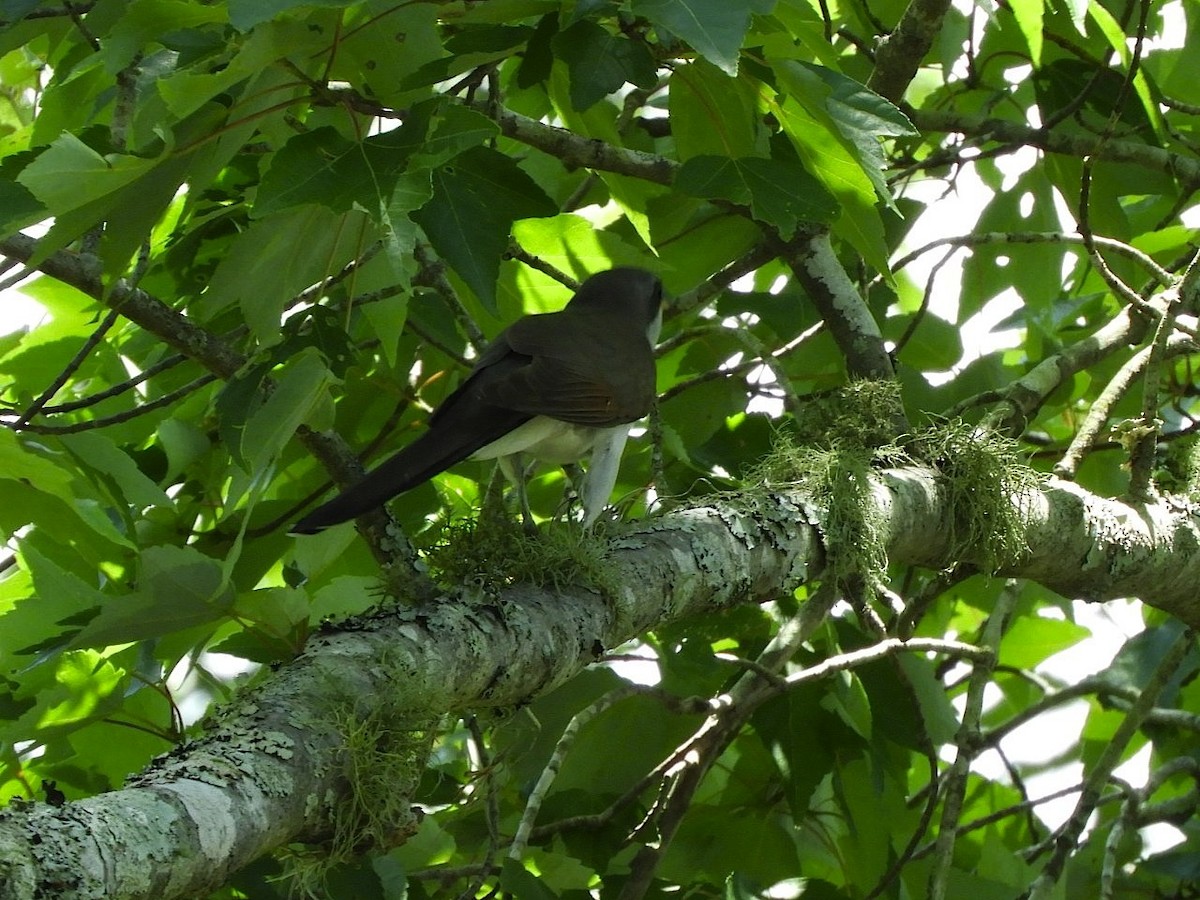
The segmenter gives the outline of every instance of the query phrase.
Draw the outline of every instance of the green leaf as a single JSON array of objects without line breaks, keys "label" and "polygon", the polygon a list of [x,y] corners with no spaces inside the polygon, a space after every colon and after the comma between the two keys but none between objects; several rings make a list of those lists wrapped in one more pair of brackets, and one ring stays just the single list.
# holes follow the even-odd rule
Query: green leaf
[{"label": "green leaf", "polygon": [[252,468],[247,455],[247,447],[244,436],[247,423],[264,404],[263,383],[272,368],[268,362],[244,369],[228,381],[218,395],[215,404],[221,445],[225,447],[234,463],[244,470],[248,471]]},{"label": "green leaf", "polygon": [[[186,118],[214,99],[220,97],[240,84],[254,79],[283,57],[319,51],[326,45],[321,29],[311,29],[303,22],[284,18],[265,22],[254,28],[239,46],[227,65],[212,67],[207,59],[155,82],[154,86],[172,114],[181,119]],[[246,0],[257,8],[256,0]]]},{"label": "green leaf", "polygon": [[73,647],[100,647],[164,636],[181,630],[215,622],[227,615],[234,601],[234,593],[224,577],[220,564],[191,547],[158,546],[145,548],[139,557],[138,590],[130,595],[107,598],[100,612],[73,641]]},{"label": "green leaf", "polygon": [[500,881],[500,886],[507,892],[524,900],[555,900],[559,895],[547,887],[534,875],[525,869],[519,861],[509,858],[504,859]]},{"label": "green leaf", "polygon": [[96,432],[84,432],[78,434],[64,435],[61,440],[64,447],[74,455],[81,468],[95,472],[114,489],[114,495],[120,500],[139,507],[162,506],[170,508],[173,504],[168,495],[141,471],[130,456],[106,437]]},{"label": "green leaf", "polygon": [[[121,689],[127,682],[127,671],[93,651],[72,651],[56,655],[48,665],[37,665],[16,694],[17,699],[36,698],[36,704],[25,709],[22,716],[24,729],[13,728],[10,734],[18,738],[30,736],[42,742],[73,732],[92,721],[113,713],[125,704]],[[0,727],[0,741],[9,738],[5,728]],[[107,739],[112,743],[111,732]]]},{"label": "green leaf", "polygon": [[899,656],[898,663],[905,673],[907,682],[911,689],[920,708],[920,721],[914,724],[914,729],[923,732],[935,747],[952,741],[959,727],[956,711],[947,695],[945,685],[939,680],[933,662],[923,657],[907,653]]},{"label": "green leaf", "polygon": [[0,4],[0,15],[10,23],[15,23],[41,5],[41,0],[3,0]]},{"label": "green leaf", "polygon": [[450,161],[464,151],[482,145],[496,137],[500,130],[496,124],[479,112],[457,104],[449,104],[440,110],[433,124],[432,134],[420,142],[419,151],[413,158],[413,164],[432,169]]},{"label": "green leaf", "polygon": [[490,53],[512,49],[524,45],[534,32],[529,26],[514,25],[489,24],[477,26],[466,26],[445,41],[444,47],[447,52],[456,55],[476,53]]},{"label": "green leaf", "polygon": [[103,156],[71,133],[64,133],[21,171],[16,180],[24,186],[56,216],[75,210],[95,200],[107,197],[141,177],[155,165],[153,160],[117,154]]},{"label": "green leaf", "polygon": [[238,597],[233,606],[232,615],[247,625],[245,630],[239,631],[211,647],[214,652],[229,653],[251,661],[268,664],[292,658],[303,643],[307,628],[310,610],[307,594],[295,588],[277,587],[250,591]]},{"label": "green leaf", "polygon": [[694,156],[711,155],[735,158],[768,155],[766,133],[760,121],[754,82],[743,75],[737,78],[730,76],[703,58],[698,58],[690,64],[678,66],[673,73],[669,98],[671,129],[678,157],[682,162]]},{"label": "green leaf", "polygon": [[802,817],[808,809],[810,799],[817,786],[833,767],[836,756],[845,746],[856,746],[861,742],[837,716],[822,708],[820,703],[824,690],[821,686],[806,685],[762,705],[753,716],[754,730],[769,753],[782,779],[793,814]]},{"label": "green leaf", "polygon": [[[1158,627],[1146,629],[1128,640],[1121,648],[1105,672],[1115,684],[1140,691],[1145,687],[1165,655],[1180,635],[1181,627],[1177,621],[1172,621]],[[1195,665],[1196,651],[1194,647],[1190,653],[1189,666],[1181,666],[1175,680],[1185,676],[1191,679]],[[1165,704],[1171,702],[1168,696],[1161,701]]]},{"label": "green leaf", "polygon": [[1005,634],[1001,642],[999,657],[1003,664],[1019,668],[1033,668],[1051,656],[1076,644],[1090,635],[1090,631],[1084,627],[1068,621],[1037,616],[1025,616],[1016,620]]},{"label": "green leaf", "polygon": [[307,204],[320,204],[336,212],[345,212],[355,207],[366,212],[375,212],[379,207],[380,194],[379,177],[372,167],[364,144],[345,139],[334,127],[328,126],[303,133],[293,138],[274,155],[257,191],[252,214],[258,219],[286,209]]},{"label": "green leaf", "polygon": [[402,294],[397,296],[384,299],[367,307],[364,312],[371,325],[371,330],[379,339],[381,349],[389,366],[395,367],[398,362],[397,353],[407,320],[408,294]]},{"label": "green leaf", "polygon": [[558,34],[552,41],[554,52],[567,64],[570,75],[570,93],[573,109],[585,110],[630,82],[644,88],[652,87],[656,83],[657,75],[655,63],[646,47],[621,35],[611,33],[592,21],[579,21]]},{"label": "green leaf", "polygon": [[360,252],[369,232],[364,214],[354,211],[338,214],[323,206],[309,204],[286,209],[253,222],[248,230],[235,239],[214,272],[207,293],[197,306],[208,317],[232,305],[239,305],[248,325],[263,344],[270,345],[280,340],[282,315],[287,302],[306,288],[337,272]]},{"label": "green leaf", "polygon": [[462,19],[463,23],[487,24],[507,23],[524,19],[540,17],[551,12],[558,13],[562,5],[560,0],[489,0],[485,3],[474,4],[463,10]]},{"label": "green leaf", "polygon": [[542,17],[527,44],[523,59],[517,71],[517,86],[526,89],[542,82],[549,76],[553,62],[552,42],[559,29],[558,17],[554,14],[548,14]]},{"label": "green leaf", "polygon": [[[596,228],[593,222],[582,216],[571,213],[564,213],[553,217],[524,219],[514,224],[513,235],[527,251],[558,269],[581,280],[591,274],[616,265],[637,265],[645,263],[645,255],[615,232]],[[550,311],[548,307],[544,309],[527,308],[527,311]],[[562,308],[560,303],[552,308]]]},{"label": "green leaf", "polygon": [[738,55],[748,26],[753,5],[745,0],[633,0],[632,7],[634,14],[650,20],[656,28],[677,36],[689,44],[701,56],[711,61],[730,75],[737,75]]},{"label": "green leaf", "polygon": [[47,217],[48,213],[45,207],[27,187],[17,181],[20,169],[18,162],[27,158],[31,160],[35,158],[32,154],[20,154],[6,157],[0,165],[0,235],[8,234]]},{"label": "green leaf", "polygon": [[432,136],[425,135],[430,119],[421,116],[398,129],[357,142],[345,138],[333,127],[320,128],[294,137],[276,153],[257,193],[253,214],[259,218],[293,207],[315,202],[340,213],[356,208],[379,218],[381,210],[414,209],[429,198],[412,190],[417,183],[405,170],[410,165],[432,168],[452,159],[464,150],[479,145],[497,135],[500,128],[476,111],[449,105],[439,117]]},{"label": "green leaf", "polygon": [[786,238],[791,236],[801,222],[832,222],[837,212],[837,203],[827,190],[800,165],[790,161],[752,157],[735,159],[713,156],[697,156],[684,163],[676,177],[675,187],[692,196],[727,200],[740,205],[748,205],[756,219],[775,225]]},{"label": "green leaf", "polygon": [[1043,42],[1043,16],[1045,5],[1044,0],[1013,0],[1011,10],[1019,28],[1027,43],[1031,61],[1035,68],[1040,67]]},{"label": "green leaf", "polygon": [[15,432],[3,427],[0,431],[0,481],[7,480],[20,481],[39,491],[52,495],[69,504],[76,498],[70,488],[72,477],[66,469],[41,455],[26,449]]},{"label": "green leaf", "polygon": [[788,825],[782,820],[753,808],[729,809],[712,803],[692,805],[667,850],[658,872],[665,879],[694,882],[697,877],[712,883],[721,883],[734,871],[760,884],[772,884],[794,876],[799,869],[796,842]]},{"label": "green leaf", "polygon": [[356,5],[359,0],[229,0],[228,5],[230,23],[239,30],[245,32],[264,22],[268,22],[294,10],[305,10],[309,8],[344,8]]},{"label": "green leaf", "polygon": [[918,133],[904,113],[888,101],[856,81],[828,68],[809,64],[798,64],[821,80],[829,89],[824,99],[824,108],[835,127],[856,151],[859,162],[864,172],[871,180],[878,198],[894,208],[892,192],[884,177],[889,165],[880,142],[882,138],[911,136]]},{"label": "green leaf", "polygon": [[18,552],[22,568],[28,572],[33,594],[16,602],[3,616],[4,627],[0,629],[0,656],[7,668],[15,664],[14,656],[26,654],[65,644],[68,637],[76,632],[104,607],[110,598],[106,595],[38,550],[31,541],[23,541]]},{"label": "green leaf", "polygon": [[120,18],[107,33],[100,45],[100,54],[106,72],[114,76],[127,67],[136,58],[145,52],[146,45],[158,41],[166,34],[191,29],[196,29],[209,24],[223,24],[226,20],[226,11],[219,5],[198,4],[179,0],[137,0],[127,4]]},{"label": "green leaf", "polygon": [[495,312],[495,290],[501,259],[507,251],[511,226],[515,219],[556,215],[557,208],[536,183],[518,167],[512,159],[489,148],[479,147],[467,151],[433,173],[433,198],[413,216],[434,246],[491,312]]},{"label": "green leaf", "polygon": [[266,400],[248,419],[243,436],[243,446],[252,474],[262,471],[291,438],[300,424],[304,422],[322,395],[329,381],[329,371],[315,348],[308,348],[291,359],[283,370],[275,374],[275,386]]},{"label": "green leaf", "polygon": [[[901,350],[901,355],[906,364],[914,367],[921,371],[943,371],[951,369],[962,359],[963,351],[960,329],[937,315],[927,312]],[[898,339],[907,328],[913,316],[902,316],[888,320],[888,337]]]},{"label": "green leaf", "polygon": [[824,99],[828,91],[822,86],[817,115],[793,97],[789,97],[781,104],[772,104],[772,109],[804,165],[837,199],[841,207],[841,215],[833,224],[834,234],[848,241],[876,271],[887,272],[889,251],[884,235],[883,225],[875,205],[876,191],[871,179],[858,159],[858,152],[845,139],[824,108]]}]

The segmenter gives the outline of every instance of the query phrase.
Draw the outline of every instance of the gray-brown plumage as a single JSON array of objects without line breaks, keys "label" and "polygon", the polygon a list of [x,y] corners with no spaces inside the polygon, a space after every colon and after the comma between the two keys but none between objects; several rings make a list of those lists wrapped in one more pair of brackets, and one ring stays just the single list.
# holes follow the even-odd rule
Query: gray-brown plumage
[{"label": "gray-brown plumage", "polygon": [[487,459],[524,453],[551,463],[571,463],[594,451],[584,495],[585,521],[593,521],[610,495],[629,424],[648,414],[655,395],[654,345],[661,322],[662,283],[652,273],[634,268],[617,268],[589,277],[561,312],[524,316],[495,338],[464,382],[432,413],[427,432],[292,527],[293,534],[310,534],[363,514],[467,458]]}]

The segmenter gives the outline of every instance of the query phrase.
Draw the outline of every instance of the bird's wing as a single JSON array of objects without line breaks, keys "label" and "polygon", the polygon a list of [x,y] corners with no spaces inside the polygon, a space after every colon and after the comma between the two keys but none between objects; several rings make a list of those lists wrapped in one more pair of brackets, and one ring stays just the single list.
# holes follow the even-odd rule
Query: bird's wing
[{"label": "bird's wing", "polygon": [[515,410],[547,416],[575,424],[604,427],[631,422],[647,414],[654,395],[654,354],[645,336],[636,330],[605,320],[598,327],[591,314],[570,310],[560,313],[532,316],[517,322],[503,334],[510,351],[528,362],[506,371],[502,377],[489,379],[480,394],[489,402]]},{"label": "bird's wing", "polygon": [[292,528],[292,533],[309,534],[360,515],[382,504],[395,495],[411,489],[470,456],[483,447],[507,434],[531,418],[530,414],[488,402],[481,395],[488,379],[502,379],[528,365],[528,359],[500,348],[487,366],[483,366],[484,356],[470,377],[442,403],[431,417],[428,430],[330,501],[312,511]]}]

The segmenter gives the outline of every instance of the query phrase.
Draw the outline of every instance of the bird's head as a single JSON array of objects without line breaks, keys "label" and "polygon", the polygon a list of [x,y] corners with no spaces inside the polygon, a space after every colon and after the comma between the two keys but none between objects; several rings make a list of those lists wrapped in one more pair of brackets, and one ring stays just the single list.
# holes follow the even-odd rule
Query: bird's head
[{"label": "bird's head", "polygon": [[584,281],[570,302],[569,307],[603,307],[607,312],[619,307],[626,311],[631,321],[642,323],[652,344],[657,340],[662,321],[663,289],[660,279],[648,270],[632,267],[617,267],[591,276]]}]

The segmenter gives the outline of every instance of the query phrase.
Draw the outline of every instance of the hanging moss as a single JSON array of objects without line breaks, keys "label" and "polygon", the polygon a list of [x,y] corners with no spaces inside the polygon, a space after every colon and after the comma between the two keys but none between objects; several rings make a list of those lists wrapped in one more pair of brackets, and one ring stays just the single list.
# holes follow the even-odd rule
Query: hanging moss
[{"label": "hanging moss", "polygon": [[914,459],[933,467],[941,474],[951,512],[953,562],[970,561],[989,574],[1013,561],[1026,551],[1023,499],[1041,483],[1042,475],[1028,466],[1016,441],[961,421],[938,422],[911,439],[909,450]]},{"label": "hanging moss", "polygon": [[819,511],[826,552],[826,574],[842,586],[862,585],[872,589],[883,581],[887,565],[886,546],[877,507],[870,498],[872,470],[905,461],[904,451],[894,442],[894,426],[901,408],[898,385],[890,382],[855,381],[833,394],[813,400],[797,412],[794,429],[778,431],[772,452],[751,475],[752,480],[767,485],[793,482],[812,498]]},{"label": "hanging moss", "polygon": [[899,386],[893,383],[860,381],[808,404],[797,413],[793,428],[779,430],[772,453],[751,475],[763,485],[795,484],[811,497],[820,512],[829,576],[842,586],[863,585],[870,589],[883,583],[888,565],[883,526],[870,489],[874,470],[905,465],[926,465],[938,471],[947,494],[953,550],[947,566],[968,561],[991,573],[1024,552],[1024,519],[1020,499],[1037,486],[1042,476],[1025,463],[1016,441],[961,421],[938,421],[917,433],[897,436],[893,431],[900,406]]},{"label": "hanging moss", "polygon": [[327,897],[326,881],[332,871],[370,851],[384,852],[414,834],[418,824],[409,802],[416,788],[435,732],[432,728],[403,728],[404,718],[398,711],[382,708],[363,715],[350,706],[331,713],[334,725],[346,740],[340,757],[347,786],[346,795],[334,810],[330,824],[330,839],[320,846],[293,846],[284,854],[293,896],[312,898]]}]

